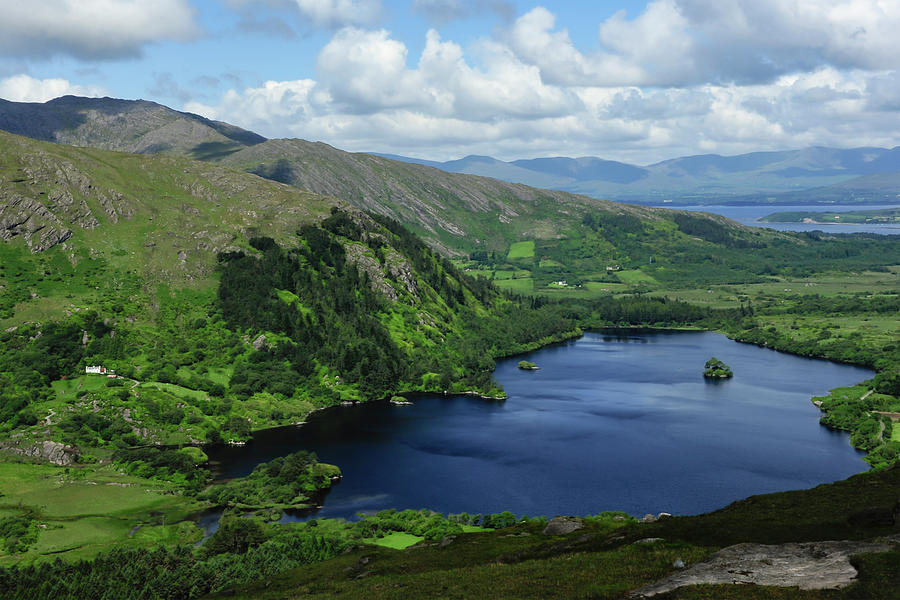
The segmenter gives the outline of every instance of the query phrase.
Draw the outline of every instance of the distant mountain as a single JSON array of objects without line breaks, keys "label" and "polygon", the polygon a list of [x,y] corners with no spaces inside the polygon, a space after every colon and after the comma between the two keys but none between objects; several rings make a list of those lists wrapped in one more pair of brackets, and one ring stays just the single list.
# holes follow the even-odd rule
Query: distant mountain
[{"label": "distant mountain", "polygon": [[[592,157],[573,158],[557,157],[504,162],[490,157],[476,156],[441,163],[393,155],[393,159],[424,164],[452,172],[476,174],[504,180],[615,200],[644,203],[672,202],[677,203],[760,202],[780,202],[830,202],[837,198],[857,202],[884,201],[885,195],[900,193],[900,147],[891,149],[873,148],[839,149],[814,147],[799,150],[752,153],[734,156],[706,155],[679,157],[643,167]],[[877,190],[863,180],[857,185],[850,183],[857,178],[880,174]]]},{"label": "distant mountain", "polygon": [[647,169],[615,161],[605,160],[594,157],[571,158],[556,157],[514,161],[513,164],[524,169],[556,175],[560,177],[568,177],[577,180],[597,180],[615,183],[628,184],[635,182],[647,177],[650,173]]},{"label": "distant mountain", "polygon": [[[536,196],[551,196],[553,204],[592,205],[592,200],[512,187],[503,182],[623,202],[646,204],[670,203],[674,205],[726,203],[810,204],[839,202],[866,203],[892,201],[900,191],[900,147],[839,149],[821,147],[727,156],[713,154],[679,157],[643,167],[594,157],[551,157],[506,161],[475,155],[444,162],[390,155],[346,153],[325,144],[294,140],[269,140],[252,132],[151,102],[66,96],[43,104],[0,101],[0,128],[36,139],[138,153],[166,153],[226,164],[314,192],[340,196],[357,206],[397,217],[446,249],[457,243],[456,237],[485,240],[495,228],[485,223],[470,232],[466,223],[480,219],[508,220],[545,209],[534,206]],[[429,167],[449,174],[486,176],[494,182],[433,174]],[[550,225],[540,230],[556,236],[558,228]],[[561,205],[553,210],[570,211]]]},{"label": "distant mountain", "polygon": [[0,129],[35,139],[77,146],[83,146],[136,153],[172,153],[199,159],[213,159],[246,146],[267,141],[264,137],[229,124],[210,120],[195,114],[180,112],[149,101],[64,96],[45,103],[17,103],[0,99]]}]

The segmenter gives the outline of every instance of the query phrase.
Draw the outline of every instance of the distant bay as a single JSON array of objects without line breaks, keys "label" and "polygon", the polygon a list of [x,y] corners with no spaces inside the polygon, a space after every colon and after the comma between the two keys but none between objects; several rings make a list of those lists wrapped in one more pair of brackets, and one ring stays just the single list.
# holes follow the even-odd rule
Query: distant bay
[{"label": "distant bay", "polygon": [[836,204],[820,205],[758,205],[748,206],[702,205],[679,206],[671,204],[658,204],[654,206],[684,210],[708,212],[725,216],[745,225],[775,229],[781,231],[811,231],[818,230],[833,233],[876,233],[888,235],[900,235],[900,224],[821,224],[799,223],[771,223],[759,222],[760,218],[775,212],[807,211],[840,212],[894,208],[900,206],[899,204],[859,205],[840,205]]}]

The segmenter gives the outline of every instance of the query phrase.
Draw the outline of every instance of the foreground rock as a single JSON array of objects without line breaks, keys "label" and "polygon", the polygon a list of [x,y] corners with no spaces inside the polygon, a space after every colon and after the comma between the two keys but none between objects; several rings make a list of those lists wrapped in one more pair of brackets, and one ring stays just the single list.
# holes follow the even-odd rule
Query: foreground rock
[{"label": "foreground rock", "polygon": [[583,521],[578,517],[557,516],[550,520],[548,524],[542,532],[543,535],[565,535],[577,530],[582,529],[584,525]]},{"label": "foreground rock", "polygon": [[686,585],[712,584],[748,584],[815,589],[839,588],[851,584],[857,576],[857,570],[849,563],[849,556],[857,554],[888,551],[892,549],[892,545],[867,542],[843,541],[816,542],[769,545],[744,543],[728,547],[714,554],[707,560],[631,593],[631,598],[644,598],[667,592]]}]

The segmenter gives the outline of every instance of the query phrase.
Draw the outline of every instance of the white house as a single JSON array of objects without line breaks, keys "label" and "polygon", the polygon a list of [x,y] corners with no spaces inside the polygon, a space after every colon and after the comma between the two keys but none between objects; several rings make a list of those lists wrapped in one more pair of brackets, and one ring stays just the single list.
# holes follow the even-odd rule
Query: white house
[{"label": "white house", "polygon": [[104,366],[86,366],[84,371],[88,374],[106,374],[107,370]]}]

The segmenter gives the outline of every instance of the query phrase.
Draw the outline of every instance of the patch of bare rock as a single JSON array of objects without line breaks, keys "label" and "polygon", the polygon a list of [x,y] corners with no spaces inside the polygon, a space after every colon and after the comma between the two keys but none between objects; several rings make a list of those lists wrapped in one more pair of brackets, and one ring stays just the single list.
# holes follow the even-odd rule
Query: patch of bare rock
[{"label": "patch of bare rock", "polygon": [[774,545],[744,543],[731,546],[717,552],[704,561],[688,567],[666,578],[632,592],[630,598],[647,598],[688,585],[711,584],[751,584],[768,586],[795,587],[802,589],[820,589],[839,588],[852,584],[858,573],[849,560],[851,555],[888,551],[893,547],[889,544],[853,541],[823,541]]},{"label": "patch of bare rock", "polygon": [[557,516],[550,520],[546,527],[542,532],[543,535],[565,535],[571,533],[584,527],[584,523],[580,518],[567,516]]},{"label": "patch of bare rock", "polygon": [[79,453],[76,448],[57,442],[47,440],[29,444],[21,444],[14,442],[5,442],[1,448],[26,457],[45,460],[55,465],[64,466],[69,466],[75,464]]}]

